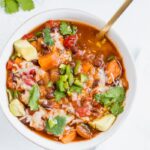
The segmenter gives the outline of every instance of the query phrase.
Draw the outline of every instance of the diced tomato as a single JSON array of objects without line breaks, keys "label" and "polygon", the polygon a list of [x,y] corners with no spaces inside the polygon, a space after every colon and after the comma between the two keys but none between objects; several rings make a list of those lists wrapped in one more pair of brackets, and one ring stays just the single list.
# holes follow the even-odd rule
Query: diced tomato
[{"label": "diced tomato", "polygon": [[36,73],[35,69],[31,69],[29,73],[30,74],[34,76]]},{"label": "diced tomato", "polygon": [[66,37],[64,41],[64,46],[67,48],[71,48],[75,46],[77,42],[78,38],[77,35],[73,35]]},{"label": "diced tomato", "polygon": [[7,70],[12,70],[13,66],[14,62],[13,64],[13,61],[9,60],[7,63]]},{"label": "diced tomato", "polygon": [[91,114],[91,112],[89,108],[87,107],[78,107],[76,110],[77,114],[81,117],[84,117],[92,115]]},{"label": "diced tomato", "polygon": [[50,28],[57,27],[60,25],[60,21],[49,20],[49,22],[48,20],[45,26]]},{"label": "diced tomato", "polygon": [[34,37],[34,34],[32,33],[28,33],[30,34],[26,34],[21,38],[25,40],[27,39],[30,39]]}]

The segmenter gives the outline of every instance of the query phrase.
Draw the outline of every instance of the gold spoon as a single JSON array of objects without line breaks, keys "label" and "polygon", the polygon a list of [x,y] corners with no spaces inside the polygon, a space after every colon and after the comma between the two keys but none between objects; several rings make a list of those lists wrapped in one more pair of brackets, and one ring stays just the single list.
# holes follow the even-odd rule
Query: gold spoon
[{"label": "gold spoon", "polygon": [[115,22],[127,8],[131,3],[133,0],[125,0],[125,2],[123,4],[113,16],[108,22],[101,30],[97,35],[97,36],[101,41],[110,29],[111,27]]}]

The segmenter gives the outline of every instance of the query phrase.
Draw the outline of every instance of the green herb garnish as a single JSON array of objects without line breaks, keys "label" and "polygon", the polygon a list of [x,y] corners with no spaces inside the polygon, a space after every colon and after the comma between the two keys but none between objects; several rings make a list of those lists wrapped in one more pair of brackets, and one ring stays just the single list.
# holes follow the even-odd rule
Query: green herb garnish
[{"label": "green herb garnish", "polygon": [[123,111],[122,102],[124,101],[125,95],[125,91],[123,87],[116,87],[112,88],[106,92],[102,94],[96,94],[95,97],[96,101],[101,103],[103,105],[107,107],[111,112],[113,114],[117,116],[118,115]]},{"label": "green herb garnish", "polygon": [[50,28],[46,27],[48,28],[46,28],[43,30],[44,36],[44,43],[49,46],[50,46],[54,45],[54,41],[51,36],[50,33]]},{"label": "green herb garnish", "polygon": [[46,123],[46,131],[53,134],[53,135],[58,136],[63,134],[66,124],[66,117],[62,116],[57,116],[53,119],[49,119]]},{"label": "green herb garnish", "polygon": [[76,26],[72,26],[68,23],[64,22],[61,22],[60,27],[60,33],[63,35],[72,35],[76,34],[77,30],[77,27]]},{"label": "green herb garnish", "polygon": [[40,95],[40,93],[38,85],[37,84],[33,86],[30,92],[29,104],[27,105],[29,105],[31,110],[38,110],[39,106],[38,102]]}]

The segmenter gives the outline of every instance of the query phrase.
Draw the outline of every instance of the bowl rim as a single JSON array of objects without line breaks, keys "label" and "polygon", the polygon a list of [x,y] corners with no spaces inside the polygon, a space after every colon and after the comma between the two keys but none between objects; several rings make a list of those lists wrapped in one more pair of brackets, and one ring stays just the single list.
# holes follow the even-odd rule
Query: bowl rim
[{"label": "bowl rim", "polygon": [[[115,37],[116,38],[122,43],[124,47],[127,51],[128,56],[130,56],[130,60],[132,64],[132,68],[134,73],[135,80],[134,87],[134,91],[135,91],[132,97],[133,98],[129,105],[127,109],[128,109],[124,115],[121,119],[121,123],[120,121],[116,126],[111,132],[108,131],[106,131],[110,133],[106,135],[100,142],[98,141],[99,137],[95,137],[96,140],[97,138],[97,142],[90,142],[90,145],[86,145],[86,143],[86,141],[79,142],[75,142],[79,144],[78,145],[81,143],[85,143],[85,144],[80,147],[82,149],[91,148],[97,146],[97,145],[102,143],[113,135],[118,129],[125,120],[126,119],[133,104],[133,102],[135,98],[137,87],[137,75],[134,62],[132,56],[130,52],[124,43],[123,39],[118,35],[114,29],[111,29],[110,31]],[[18,30],[35,17],[40,16],[40,15],[55,12],[70,12],[74,13],[79,14],[79,13],[88,17],[90,17],[89,16],[97,20],[102,24],[104,24],[104,21],[102,20],[97,16],[85,11],[77,9],[67,8],[55,8],[57,9],[52,9],[44,11],[41,12],[34,15],[28,19],[23,22],[13,33],[8,40],[4,46],[3,49],[5,49],[11,40]],[[42,143],[40,142],[39,144],[36,140],[38,139],[34,139],[30,136],[26,136],[28,135],[24,133],[19,129],[17,127],[11,120],[12,116],[9,116],[5,110],[1,102],[1,97],[0,100],[0,105],[2,109],[2,111],[6,117],[7,119],[14,128],[21,134],[30,141],[31,141],[35,144],[47,149],[50,149],[50,147],[48,147]],[[76,149],[77,147],[75,148],[71,147],[72,145],[70,147],[64,146],[62,148],[62,144],[55,142],[51,140],[48,141],[52,141],[49,143],[55,143],[52,148],[51,150],[59,150],[61,146],[61,149],[63,150],[67,150],[71,148],[72,148],[72,150]],[[2,60],[3,53],[4,55],[4,50],[0,52],[0,57]],[[40,135],[36,134],[36,136],[41,137]],[[91,140],[93,139],[89,140],[88,141],[93,141]],[[31,28],[31,30],[35,27]],[[43,141],[45,139],[44,137]],[[108,35],[109,37],[109,32]],[[18,121],[20,122],[19,119]],[[32,132],[34,131],[29,131]],[[89,24],[90,26],[90,23]],[[113,39],[112,40],[113,42]]]}]

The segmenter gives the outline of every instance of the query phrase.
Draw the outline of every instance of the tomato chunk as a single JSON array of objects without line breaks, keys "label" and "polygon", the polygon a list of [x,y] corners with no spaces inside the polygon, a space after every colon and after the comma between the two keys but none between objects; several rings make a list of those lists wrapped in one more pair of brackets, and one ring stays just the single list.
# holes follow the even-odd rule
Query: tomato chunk
[{"label": "tomato chunk", "polygon": [[118,78],[120,75],[121,77],[122,71],[121,67],[118,61],[117,60],[113,60],[109,62],[106,64],[105,72],[108,78],[107,81],[108,84],[112,84],[113,80],[117,80],[115,79]]},{"label": "tomato chunk", "polygon": [[14,62],[13,64],[13,61],[9,60],[7,63],[7,70],[12,70],[13,66]]},{"label": "tomato chunk", "polygon": [[74,47],[76,44],[78,39],[77,35],[73,35],[66,37],[64,41],[64,46],[69,49],[70,48]]},{"label": "tomato chunk", "polygon": [[79,107],[76,109],[76,113],[81,117],[84,117],[92,115],[91,114],[91,112],[89,108],[87,107]]}]

